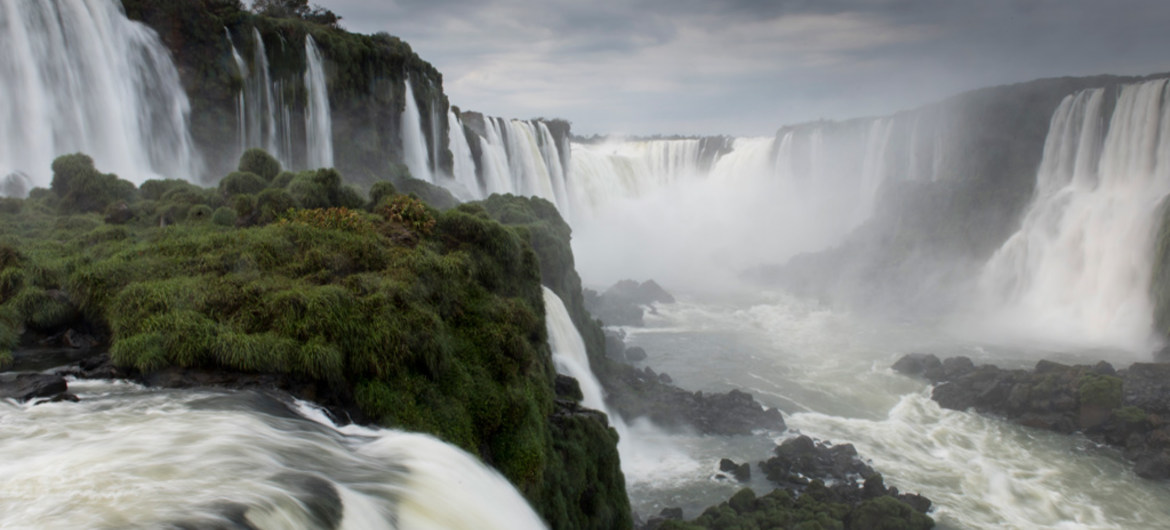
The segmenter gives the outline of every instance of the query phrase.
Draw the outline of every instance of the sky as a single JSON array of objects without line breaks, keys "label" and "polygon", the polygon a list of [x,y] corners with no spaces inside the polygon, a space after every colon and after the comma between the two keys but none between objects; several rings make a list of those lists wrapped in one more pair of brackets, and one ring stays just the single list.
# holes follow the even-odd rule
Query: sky
[{"label": "sky", "polygon": [[770,135],[785,124],[886,114],[923,105],[966,90],[1045,77],[1105,74],[1145,74],[1170,71],[1170,0],[363,0],[314,0],[342,17],[341,26],[360,33],[388,32],[408,42],[417,53],[444,73],[444,88],[454,106],[510,118],[556,117],[572,121],[574,134]]}]

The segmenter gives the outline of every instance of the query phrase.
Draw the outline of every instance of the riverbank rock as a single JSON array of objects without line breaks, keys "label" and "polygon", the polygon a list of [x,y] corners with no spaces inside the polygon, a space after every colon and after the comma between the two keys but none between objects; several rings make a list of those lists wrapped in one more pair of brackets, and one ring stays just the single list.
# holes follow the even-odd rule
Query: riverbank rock
[{"label": "riverbank rock", "polygon": [[[970,360],[963,357],[942,361],[936,370],[918,368],[931,363],[920,354],[909,354],[895,363],[894,369],[904,373],[923,377],[936,383],[931,396],[941,407],[956,410],[974,409],[979,412],[997,415],[1019,424],[1066,434],[1081,433],[1094,441],[1119,448],[1126,458],[1134,462],[1136,475],[1152,479],[1170,479],[1170,382],[1170,363],[1137,363],[1121,371],[1104,361],[1092,365],[1066,365],[1041,359],[1032,370],[1006,370],[993,365],[969,366]],[[944,369],[949,361],[954,369]]]},{"label": "riverbank rock", "polygon": [[65,400],[73,400],[67,393],[67,383],[63,376],[47,374],[10,373],[0,374],[0,399],[12,399],[23,402],[39,398],[47,398],[51,400],[61,397]]},{"label": "riverbank rock", "polygon": [[649,368],[639,370],[627,365],[621,365],[615,369],[614,376],[603,381],[607,394],[607,403],[627,421],[645,417],[658,425],[669,428],[692,428],[703,434],[730,435],[744,435],[760,429],[782,431],[786,428],[782,414],[776,409],[764,407],[749,394],[738,390],[721,393],[690,392],[663,381],[661,377]]},{"label": "riverbank rock", "polygon": [[644,308],[650,308],[653,312],[653,304],[660,303],[666,304],[675,303],[674,297],[651,279],[641,283],[631,280],[621,280],[601,294],[588,289],[583,290],[585,309],[608,325],[615,326],[644,326]]}]

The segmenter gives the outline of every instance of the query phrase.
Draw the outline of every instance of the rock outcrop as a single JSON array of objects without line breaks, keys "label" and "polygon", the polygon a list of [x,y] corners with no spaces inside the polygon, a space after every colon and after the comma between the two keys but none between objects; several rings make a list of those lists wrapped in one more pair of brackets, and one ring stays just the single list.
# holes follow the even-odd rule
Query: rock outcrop
[{"label": "rock outcrop", "polygon": [[990,365],[976,366],[964,356],[941,361],[933,355],[909,354],[895,363],[894,369],[906,374],[923,377],[937,384],[931,396],[941,407],[957,410],[971,409],[1004,417],[1018,424],[1067,434],[1080,432],[1094,441],[1120,448],[1126,458],[1135,463],[1135,473],[1145,478],[1170,479],[1170,363],[1137,363],[1120,371],[1103,361],[1091,366],[1071,366],[1044,360],[1038,362],[1032,370],[1009,370]]}]

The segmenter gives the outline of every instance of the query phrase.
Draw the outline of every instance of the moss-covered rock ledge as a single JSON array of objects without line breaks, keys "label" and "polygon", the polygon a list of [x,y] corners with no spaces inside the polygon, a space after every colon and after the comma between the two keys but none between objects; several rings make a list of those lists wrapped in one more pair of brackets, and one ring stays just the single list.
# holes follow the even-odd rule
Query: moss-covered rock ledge
[{"label": "moss-covered rock ledge", "polygon": [[[111,360],[121,370],[149,374],[176,368],[259,375],[276,374],[308,383],[378,424],[433,434],[478,455],[512,481],[553,528],[630,528],[630,514],[616,449],[616,436],[600,416],[554,394],[555,377],[547,342],[541,286],[541,260],[532,249],[529,229],[509,227],[491,219],[483,207],[472,203],[441,212],[385,183],[374,184],[370,200],[341,184],[338,173],[328,170],[285,175],[266,158],[255,154],[214,190],[175,181],[148,181],[138,187],[101,172],[83,154],[64,157],[55,164],[52,190],[34,190],[26,200],[4,199],[0,211],[0,360],[11,361],[11,352],[72,330],[83,330],[108,347]],[[522,209],[532,206],[527,199],[499,198]]]}]

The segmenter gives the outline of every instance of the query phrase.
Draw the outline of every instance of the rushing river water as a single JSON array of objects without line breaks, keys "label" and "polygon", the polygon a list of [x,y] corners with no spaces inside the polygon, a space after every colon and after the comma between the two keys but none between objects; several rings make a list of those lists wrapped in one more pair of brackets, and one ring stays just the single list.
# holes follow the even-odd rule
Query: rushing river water
[{"label": "rushing river water", "polygon": [[[718,476],[719,458],[756,462],[767,459],[776,442],[796,432],[839,443],[853,443],[863,458],[885,475],[886,483],[907,492],[920,492],[935,501],[933,515],[941,528],[1170,528],[1170,485],[1138,478],[1116,450],[1100,447],[1083,438],[1030,429],[979,414],[941,409],[931,400],[927,383],[897,374],[888,367],[904,353],[915,351],[971,356],[976,363],[993,363],[1006,367],[1029,367],[1042,357],[1070,362],[1109,359],[1121,368],[1139,357],[1122,352],[1093,351],[1070,354],[988,345],[965,338],[948,327],[872,321],[785,296],[769,295],[750,303],[702,303],[691,300],[659,306],[657,315],[648,315],[646,328],[627,328],[627,344],[645,347],[649,357],[643,364],[670,374],[677,385],[691,390],[722,391],[740,387],[785,413],[790,432],[728,438],[644,432],[640,436],[665,448],[670,456],[626,466],[634,506],[644,517],[670,506],[683,506],[689,519],[706,506],[727,498],[741,486]],[[771,490],[759,476],[751,485],[759,492]]]},{"label": "rushing river water", "polygon": [[121,382],[72,381],[69,388],[82,399],[79,403],[18,404],[0,399],[0,529],[229,528],[267,530],[298,528],[377,529],[544,528],[540,520],[508,482],[477,460],[454,447],[427,436],[390,430],[334,426],[321,411],[306,403],[288,403],[270,395],[248,392],[155,390]]}]

